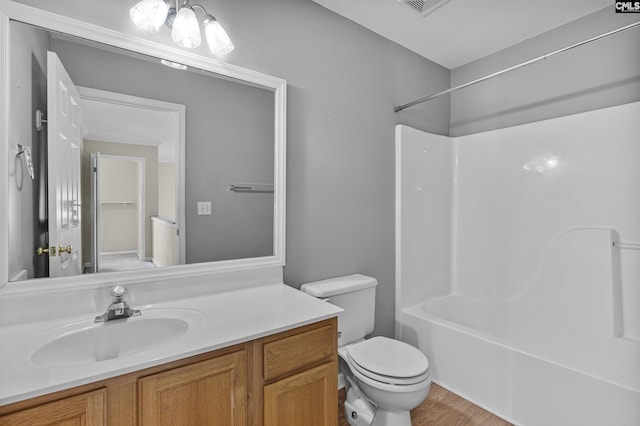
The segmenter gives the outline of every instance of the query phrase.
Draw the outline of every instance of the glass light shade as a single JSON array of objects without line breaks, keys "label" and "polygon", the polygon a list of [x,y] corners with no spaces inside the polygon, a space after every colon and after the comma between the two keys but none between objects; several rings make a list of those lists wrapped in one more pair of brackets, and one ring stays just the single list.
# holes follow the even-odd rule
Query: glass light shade
[{"label": "glass light shade", "polygon": [[186,48],[197,48],[201,43],[201,35],[199,25],[194,11],[189,5],[185,5],[180,8],[173,23],[172,36],[173,41],[179,45]]},{"label": "glass light shade", "polygon": [[138,29],[149,35],[153,35],[157,34],[164,23],[166,19],[169,8],[169,5],[163,0],[142,0],[130,9],[130,15],[132,20]]},{"label": "glass light shade", "polygon": [[225,55],[233,50],[234,46],[226,32],[215,18],[211,15],[207,15],[204,20],[203,23],[205,35],[210,52],[214,55],[219,56]]}]

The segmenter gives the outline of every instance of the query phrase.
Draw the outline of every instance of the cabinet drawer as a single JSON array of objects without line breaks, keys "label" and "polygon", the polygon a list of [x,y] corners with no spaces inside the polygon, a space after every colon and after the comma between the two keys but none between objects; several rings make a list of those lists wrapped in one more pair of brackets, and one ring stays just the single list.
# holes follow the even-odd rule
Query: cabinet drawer
[{"label": "cabinet drawer", "polygon": [[268,381],[299,370],[310,365],[316,364],[336,356],[337,352],[337,340],[335,328],[335,322],[324,326],[265,343],[263,349],[264,380]]}]

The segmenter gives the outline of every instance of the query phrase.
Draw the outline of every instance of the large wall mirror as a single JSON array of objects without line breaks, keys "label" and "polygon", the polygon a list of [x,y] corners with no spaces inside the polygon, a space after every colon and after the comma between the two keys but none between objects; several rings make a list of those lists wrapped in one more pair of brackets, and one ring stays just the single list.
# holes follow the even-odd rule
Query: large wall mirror
[{"label": "large wall mirror", "polygon": [[224,269],[284,265],[284,163],[285,81],[280,79],[132,38],[31,8],[3,3],[4,49],[8,65],[5,87],[7,102],[5,148],[8,173],[5,198],[8,253],[5,282],[41,281],[102,282]]}]

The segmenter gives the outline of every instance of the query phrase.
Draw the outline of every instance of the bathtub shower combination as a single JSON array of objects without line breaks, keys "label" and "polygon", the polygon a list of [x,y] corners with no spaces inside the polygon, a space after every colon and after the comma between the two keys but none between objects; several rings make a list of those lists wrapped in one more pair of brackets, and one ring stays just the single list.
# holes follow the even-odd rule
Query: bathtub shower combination
[{"label": "bathtub shower combination", "polygon": [[639,102],[452,139],[402,126],[396,128],[396,307],[397,337],[421,349],[429,359],[434,382],[519,425],[640,425],[640,119]]}]

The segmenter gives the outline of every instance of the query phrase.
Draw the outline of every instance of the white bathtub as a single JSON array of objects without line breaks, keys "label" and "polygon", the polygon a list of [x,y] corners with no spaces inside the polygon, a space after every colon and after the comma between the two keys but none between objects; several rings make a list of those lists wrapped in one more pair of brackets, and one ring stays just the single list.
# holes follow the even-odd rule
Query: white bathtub
[{"label": "white bathtub", "polygon": [[435,135],[400,125],[396,127],[396,336],[427,353],[434,381],[519,426],[640,426],[640,212],[639,169],[640,101],[476,134],[452,137]]},{"label": "white bathtub", "polygon": [[[401,311],[399,317],[399,337],[422,350],[428,357],[434,381],[515,424],[531,426],[587,426],[640,425],[640,342],[626,336],[617,326],[621,308],[615,287],[615,275],[611,239],[613,234],[606,230],[581,229],[568,232],[555,241],[537,277],[519,294],[507,299],[490,301],[452,295],[432,298]],[[561,253],[575,253],[568,257]]]},{"label": "white bathtub", "polygon": [[[427,355],[435,382],[507,420],[517,425],[564,426],[640,425],[640,394],[638,390],[570,367],[521,350],[508,344],[504,340],[435,316],[423,310],[424,304],[402,311],[402,339],[418,347]],[[609,363],[616,364],[617,359],[610,359]],[[441,301],[455,304],[455,300]]]}]

